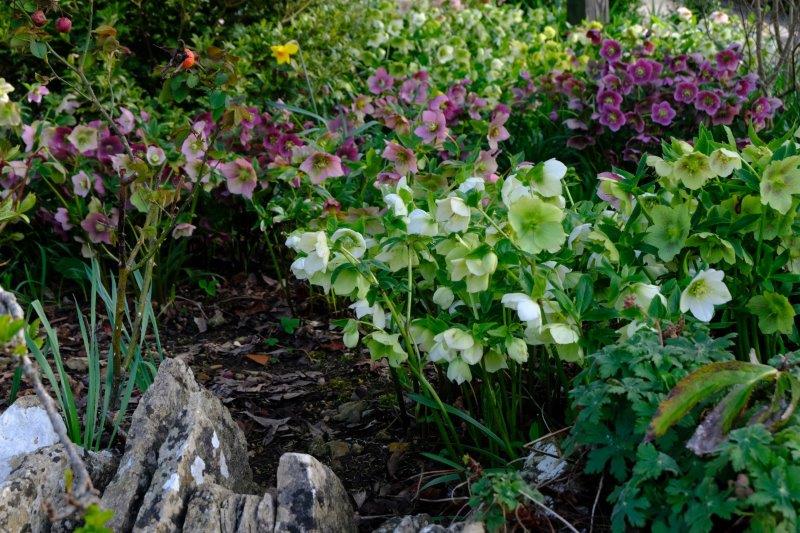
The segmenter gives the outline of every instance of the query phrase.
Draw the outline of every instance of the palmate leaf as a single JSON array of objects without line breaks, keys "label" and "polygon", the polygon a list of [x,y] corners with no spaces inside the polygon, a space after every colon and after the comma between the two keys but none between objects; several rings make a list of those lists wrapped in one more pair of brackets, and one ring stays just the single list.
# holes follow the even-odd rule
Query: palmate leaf
[{"label": "palmate leaf", "polygon": [[780,373],[777,369],[767,365],[755,364],[738,361],[728,361],[709,364],[687,376],[678,383],[665,400],[661,403],[655,416],[651,422],[645,440],[649,441],[661,436],[696,405],[705,399],[729,387],[739,385],[748,387],[766,379],[775,380]]}]

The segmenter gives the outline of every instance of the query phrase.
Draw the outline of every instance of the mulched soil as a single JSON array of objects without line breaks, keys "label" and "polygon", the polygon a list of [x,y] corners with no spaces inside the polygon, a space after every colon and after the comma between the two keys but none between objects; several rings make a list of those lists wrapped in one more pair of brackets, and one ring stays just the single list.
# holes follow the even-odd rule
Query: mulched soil
[{"label": "mulched soil", "polygon": [[[435,451],[436,436],[424,434],[424,428],[403,429],[399,416],[394,391],[385,363],[371,361],[365,351],[348,349],[341,343],[341,333],[330,327],[329,318],[338,316],[320,295],[310,295],[305,285],[291,286],[288,296],[275,280],[261,274],[237,275],[225,280],[212,296],[195,287],[181,287],[173,301],[160,311],[160,333],[165,355],[184,359],[193,368],[197,380],[221,399],[246,435],[255,481],[264,487],[274,486],[279,455],[288,451],[310,453],[330,466],[338,475],[353,498],[362,531],[370,531],[391,516],[423,512],[448,520],[467,511],[464,485],[454,492],[451,487],[438,486],[421,490],[426,482],[447,472],[442,466],[419,455],[419,451]],[[65,300],[61,306],[53,305],[45,308],[60,337],[62,353],[80,399],[86,365],[80,334],[74,313],[74,305]],[[558,495],[559,512],[579,528],[589,529],[588,511],[596,495],[596,486],[587,486],[572,473],[559,482],[570,489]],[[530,508],[525,523],[534,530],[559,530],[559,522]],[[0,360],[0,410],[5,409],[13,368]],[[604,519],[596,518],[594,531],[602,531]]]}]

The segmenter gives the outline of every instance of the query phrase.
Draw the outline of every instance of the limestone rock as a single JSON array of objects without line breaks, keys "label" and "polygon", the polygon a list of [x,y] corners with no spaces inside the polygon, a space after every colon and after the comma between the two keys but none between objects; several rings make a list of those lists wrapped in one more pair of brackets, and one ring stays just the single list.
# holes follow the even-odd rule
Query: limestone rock
[{"label": "limestone rock", "polygon": [[199,391],[199,387],[187,365],[178,359],[166,359],[161,363],[159,370],[153,383],[141,399],[132,417],[125,452],[120,461],[120,468],[102,497],[102,507],[115,511],[114,516],[108,525],[115,531],[127,532],[131,530],[136,512],[148,487],[158,463],[159,450],[175,420],[188,401],[190,394]]},{"label": "limestone rock", "polygon": [[0,484],[6,479],[12,470],[11,459],[20,454],[26,454],[57,443],[58,437],[54,430],[46,412],[39,402],[38,398],[34,395],[19,398],[0,415]]},{"label": "limestone rock", "polygon": [[253,491],[252,475],[247,459],[247,447],[243,434],[221,402],[209,392],[200,388],[186,364],[178,359],[168,359],[162,362],[155,380],[143,397],[133,415],[125,452],[120,461],[120,468],[103,495],[102,505],[116,513],[109,526],[116,532],[171,532],[180,530],[192,492],[211,482],[242,493]]},{"label": "limestone rock", "polygon": [[[0,485],[0,531],[7,532],[29,531],[33,533],[57,531],[71,531],[77,526],[77,522],[67,521],[57,524],[51,524],[43,504],[51,505],[56,510],[65,508],[65,470],[70,466],[63,445],[59,443],[28,454],[16,456],[11,463],[12,470],[6,479]],[[102,490],[108,482],[116,469],[117,461],[110,452],[88,452],[79,449],[86,465],[95,488]]]},{"label": "limestone rock", "polygon": [[241,493],[252,490],[252,474],[247,459],[247,446],[243,434],[221,402],[210,392],[204,390],[192,394],[161,447],[159,453],[159,463],[141,505],[134,527],[134,531],[151,532],[171,532],[180,527],[190,495],[198,488],[208,483],[214,483]]},{"label": "limestone rock", "polygon": [[390,519],[373,531],[373,533],[485,533],[485,525],[481,522],[457,522],[447,526],[431,522],[431,517],[425,514],[396,517]]},{"label": "limestone rock", "polygon": [[301,533],[356,532],[356,527],[353,510],[348,494],[338,477],[326,466],[308,454],[292,453],[285,453],[280,458],[277,475],[277,504],[275,533]]},{"label": "limestone rock", "polygon": [[273,530],[275,518],[273,496],[268,493],[262,497],[251,495],[236,494],[217,484],[206,484],[194,492],[189,502],[183,526],[183,532],[232,533],[250,533],[269,532]]}]

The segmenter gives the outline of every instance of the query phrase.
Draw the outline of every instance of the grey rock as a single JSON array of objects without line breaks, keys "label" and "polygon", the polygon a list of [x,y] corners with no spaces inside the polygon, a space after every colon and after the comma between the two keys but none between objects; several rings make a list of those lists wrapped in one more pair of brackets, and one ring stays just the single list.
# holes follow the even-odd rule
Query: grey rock
[{"label": "grey rock", "polygon": [[273,497],[268,493],[262,496],[236,494],[217,484],[206,484],[194,492],[189,502],[183,526],[183,532],[226,533],[247,533],[270,532],[274,529],[275,515]]},{"label": "grey rock", "polygon": [[[7,532],[29,531],[33,533],[45,533],[65,531],[71,531],[79,524],[74,520],[65,520],[56,524],[51,524],[44,504],[57,510],[66,508],[65,491],[65,470],[70,466],[62,443],[38,449],[30,454],[16,456],[11,463],[11,471],[7,478],[0,485],[0,531]],[[98,490],[102,490],[108,482],[116,469],[117,462],[115,457],[108,451],[96,453],[79,449],[94,485]]]},{"label": "grey rock", "polygon": [[54,430],[47,414],[36,396],[32,395],[19,398],[0,415],[0,482],[6,479],[12,470],[11,462],[14,457],[20,454],[26,454],[57,443],[58,437]]},{"label": "grey rock", "polygon": [[353,510],[348,494],[338,477],[326,466],[308,454],[286,453],[280,457],[277,475],[277,505],[275,533],[301,533],[356,532],[356,527]]},{"label": "grey rock", "polygon": [[420,514],[416,515],[410,515],[391,518],[372,532],[374,533],[416,533],[421,529],[431,523],[431,517],[427,514]]},{"label": "grey rock", "polygon": [[198,385],[185,362],[175,359],[168,359],[162,362],[154,382],[142,398],[133,415],[125,452],[120,461],[120,467],[102,497],[102,506],[115,512],[109,526],[116,532],[171,532],[180,530],[187,511],[187,504],[194,491],[205,484],[212,483],[243,493],[253,491],[252,475],[247,459],[247,447],[243,434],[219,400]]},{"label": "grey rock", "polygon": [[430,515],[424,514],[395,517],[390,519],[373,531],[373,533],[485,533],[485,528],[483,522],[475,522],[467,521],[454,523],[448,526],[432,523]]},{"label": "grey rock", "polygon": [[242,431],[232,419],[228,411],[214,395],[207,391],[203,390],[192,394],[161,447],[159,453],[158,466],[152,477],[150,485],[143,499],[133,530],[144,532],[171,532],[180,527],[189,498],[195,489],[209,483],[214,483],[243,494],[252,490],[252,474],[247,458],[247,446]]},{"label": "grey rock", "polygon": [[556,444],[552,442],[542,442],[535,444],[531,452],[525,460],[521,474],[524,480],[533,486],[537,486],[554,481],[565,473],[568,468],[568,464],[563,458]]},{"label": "grey rock", "polygon": [[333,417],[334,421],[345,422],[352,425],[361,422],[363,414],[368,404],[365,400],[356,400],[343,403],[339,406],[338,411]]},{"label": "grey rock", "polygon": [[108,525],[115,531],[127,532],[131,530],[135,514],[150,483],[153,473],[157,468],[159,450],[167,435],[192,393],[199,391],[199,387],[186,364],[176,359],[166,359],[161,363],[159,370],[153,383],[141,399],[132,417],[125,451],[120,461],[120,469],[102,496],[102,507],[114,511],[114,516]]}]

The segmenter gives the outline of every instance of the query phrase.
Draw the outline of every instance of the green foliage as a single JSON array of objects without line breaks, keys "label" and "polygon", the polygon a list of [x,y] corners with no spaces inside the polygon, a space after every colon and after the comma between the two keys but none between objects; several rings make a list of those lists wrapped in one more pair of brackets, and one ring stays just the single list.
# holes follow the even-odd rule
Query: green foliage
[{"label": "green foliage", "polygon": [[541,493],[527,484],[516,471],[486,471],[477,481],[471,484],[469,504],[476,512],[476,518],[483,520],[488,531],[499,531],[514,514],[518,507],[525,504],[527,500],[540,502],[544,499]]},{"label": "green foliage", "polygon": [[[780,395],[792,387],[788,383],[796,379],[798,357],[796,352],[769,362],[771,366],[733,361],[727,350],[732,346],[729,337],[712,341],[702,329],[678,338],[667,340],[663,346],[655,333],[640,333],[625,342],[605,348],[590,356],[587,367],[576,379],[576,388],[570,393],[578,416],[569,439],[572,449],[588,448],[586,471],[592,473],[608,472],[617,483],[609,498],[614,505],[611,524],[616,532],[634,527],[666,532],[677,530],[705,532],[745,518],[749,531],[796,531],[800,500],[797,489],[798,469],[795,465],[800,445],[800,425],[789,404],[772,400],[763,388],[755,386],[761,377],[773,377]],[[722,400],[698,423],[697,401]],[[776,420],[788,415],[774,433],[760,421]],[[659,430],[650,443],[644,439],[650,423]],[[735,419],[746,424],[728,432]],[[668,432],[663,424],[668,420],[675,424]],[[763,397],[767,403],[745,404]],[[732,385],[731,393],[720,395]],[[770,415],[769,407],[780,410]],[[700,457],[691,450],[704,453]]]},{"label": "green foliage", "polygon": [[75,530],[75,533],[109,533],[113,532],[110,528],[106,527],[107,522],[113,518],[114,513],[113,511],[100,508],[97,504],[91,504],[86,510],[83,517],[84,523]]}]

